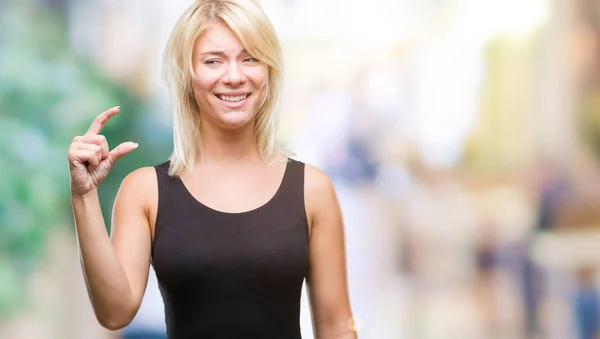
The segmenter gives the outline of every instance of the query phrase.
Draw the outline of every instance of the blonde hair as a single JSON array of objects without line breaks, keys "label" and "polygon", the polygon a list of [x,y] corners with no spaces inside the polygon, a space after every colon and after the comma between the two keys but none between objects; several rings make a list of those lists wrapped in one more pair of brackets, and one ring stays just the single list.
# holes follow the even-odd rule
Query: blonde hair
[{"label": "blonde hair", "polygon": [[256,0],[197,0],[186,10],[176,24],[167,43],[164,54],[162,76],[170,94],[173,108],[173,132],[174,148],[170,158],[169,175],[180,176],[187,171],[193,170],[195,162],[203,157],[202,140],[200,129],[200,113],[192,91],[193,82],[195,78],[193,64],[193,51],[196,40],[214,23],[223,23],[231,29],[249,54],[268,65],[268,87],[264,103],[256,114],[255,121],[255,132],[257,148],[262,159],[270,163],[276,161],[286,161],[291,153],[284,144],[277,141],[278,113],[282,79],[282,63],[281,48],[273,26]]}]

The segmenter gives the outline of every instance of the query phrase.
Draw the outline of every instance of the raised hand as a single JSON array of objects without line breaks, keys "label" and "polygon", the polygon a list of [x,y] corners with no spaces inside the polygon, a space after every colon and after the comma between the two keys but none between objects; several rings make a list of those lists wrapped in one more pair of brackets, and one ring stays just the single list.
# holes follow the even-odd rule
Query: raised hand
[{"label": "raised hand", "polygon": [[137,148],[139,144],[132,142],[125,142],[119,145],[110,152],[106,138],[100,134],[106,122],[120,111],[119,106],[109,109],[97,116],[87,131],[83,136],[76,136],[71,143],[68,154],[71,188],[71,194],[78,195],[85,195],[95,190],[98,186],[107,176],[114,164],[123,156]]}]

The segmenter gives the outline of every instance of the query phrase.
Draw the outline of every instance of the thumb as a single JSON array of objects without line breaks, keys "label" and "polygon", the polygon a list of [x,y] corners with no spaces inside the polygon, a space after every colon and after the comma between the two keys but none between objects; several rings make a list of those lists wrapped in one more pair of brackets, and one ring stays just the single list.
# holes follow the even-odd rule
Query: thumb
[{"label": "thumb", "polygon": [[124,142],[117,146],[111,151],[110,151],[108,156],[111,164],[115,164],[120,158],[127,154],[136,149],[139,145],[138,143],[130,142]]}]

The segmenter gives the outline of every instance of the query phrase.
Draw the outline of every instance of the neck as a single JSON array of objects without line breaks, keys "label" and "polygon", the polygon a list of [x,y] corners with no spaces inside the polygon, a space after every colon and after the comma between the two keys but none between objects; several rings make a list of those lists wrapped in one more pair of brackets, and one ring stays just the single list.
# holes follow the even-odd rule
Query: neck
[{"label": "neck", "polygon": [[203,158],[201,161],[205,163],[234,163],[243,160],[260,160],[260,156],[256,146],[256,140],[252,124],[248,124],[248,126],[240,129],[232,130],[226,130],[215,128],[211,126],[207,126],[201,129],[203,154]]}]

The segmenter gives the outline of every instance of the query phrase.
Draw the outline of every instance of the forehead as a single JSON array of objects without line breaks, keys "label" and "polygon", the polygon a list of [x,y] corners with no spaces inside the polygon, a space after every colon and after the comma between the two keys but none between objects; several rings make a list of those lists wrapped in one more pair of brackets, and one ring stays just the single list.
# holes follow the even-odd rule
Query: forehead
[{"label": "forehead", "polygon": [[197,53],[221,52],[224,53],[238,53],[244,50],[244,47],[238,38],[228,26],[219,22],[210,25],[207,29],[197,40],[194,48]]}]

